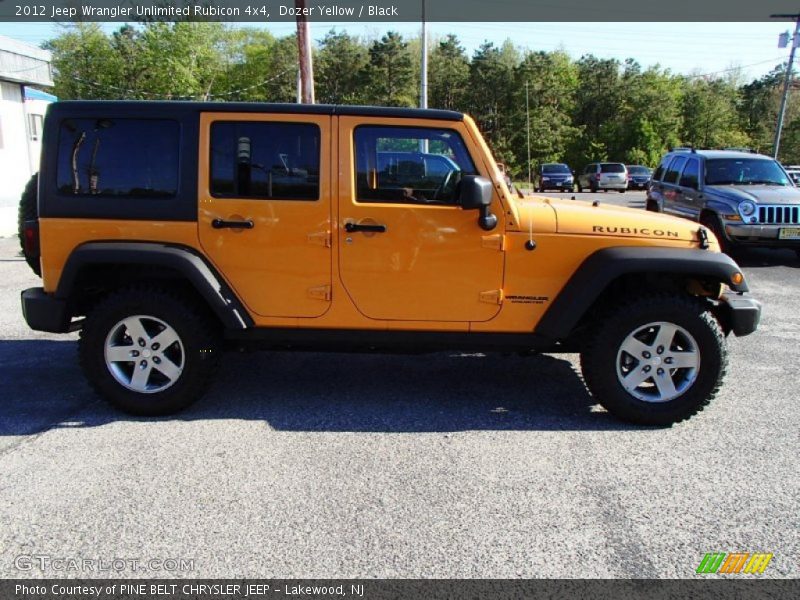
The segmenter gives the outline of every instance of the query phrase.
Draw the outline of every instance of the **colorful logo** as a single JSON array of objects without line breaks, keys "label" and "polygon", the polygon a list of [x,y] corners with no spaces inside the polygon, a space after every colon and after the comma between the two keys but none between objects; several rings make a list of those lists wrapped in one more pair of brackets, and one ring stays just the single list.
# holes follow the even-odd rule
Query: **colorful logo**
[{"label": "colorful logo", "polygon": [[771,561],[773,557],[773,553],[706,553],[695,573],[702,574],[715,573],[736,574],[740,573],[753,574],[759,574],[764,572]]}]

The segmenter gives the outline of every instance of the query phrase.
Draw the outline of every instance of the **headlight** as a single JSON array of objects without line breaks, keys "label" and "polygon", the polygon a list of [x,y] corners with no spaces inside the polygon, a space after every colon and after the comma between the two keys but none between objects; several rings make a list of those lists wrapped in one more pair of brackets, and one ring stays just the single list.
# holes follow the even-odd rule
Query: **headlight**
[{"label": "headlight", "polygon": [[752,202],[746,201],[739,204],[739,210],[743,216],[748,216],[754,214],[755,210],[755,206]]},{"label": "headlight", "polygon": [[544,181],[549,181],[550,178],[546,176],[542,176],[541,179]]}]

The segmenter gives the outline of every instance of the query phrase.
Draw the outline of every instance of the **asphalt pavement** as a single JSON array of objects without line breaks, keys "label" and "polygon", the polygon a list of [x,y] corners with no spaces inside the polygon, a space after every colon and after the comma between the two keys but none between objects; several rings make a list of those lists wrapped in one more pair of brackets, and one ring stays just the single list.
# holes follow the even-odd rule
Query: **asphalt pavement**
[{"label": "asphalt pavement", "polygon": [[[692,420],[665,430],[621,424],[597,406],[582,386],[575,355],[524,357],[442,353],[429,356],[337,355],[269,352],[227,355],[214,388],[196,405],[176,418],[133,419],[109,408],[92,394],[77,367],[75,337],[30,332],[19,313],[19,291],[39,283],[17,254],[16,239],[0,239],[0,490],[0,577],[116,576],[381,578],[629,577],[691,578],[706,552],[771,552],[775,556],[762,577],[798,577],[800,570],[800,509],[797,460],[800,448],[798,398],[800,261],[789,251],[751,251],[741,261],[754,293],[764,302],[763,323],[754,336],[729,340],[731,363],[725,386],[715,402]],[[129,561],[121,570],[87,572],[53,567],[52,558]],[[642,194],[582,194],[592,200],[642,206]],[[184,560],[183,570],[163,566],[169,559]]]}]

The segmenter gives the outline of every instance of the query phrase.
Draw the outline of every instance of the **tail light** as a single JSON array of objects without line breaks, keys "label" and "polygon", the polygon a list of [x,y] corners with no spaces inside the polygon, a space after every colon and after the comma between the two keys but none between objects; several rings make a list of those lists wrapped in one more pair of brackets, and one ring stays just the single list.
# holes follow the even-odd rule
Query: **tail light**
[{"label": "tail light", "polygon": [[596,173],[595,175],[595,179],[598,181],[600,181],[601,177],[601,173]]},{"label": "tail light", "polygon": [[38,221],[35,220],[25,221],[23,232],[24,240],[24,252],[27,257],[36,257],[40,255],[39,230]]}]

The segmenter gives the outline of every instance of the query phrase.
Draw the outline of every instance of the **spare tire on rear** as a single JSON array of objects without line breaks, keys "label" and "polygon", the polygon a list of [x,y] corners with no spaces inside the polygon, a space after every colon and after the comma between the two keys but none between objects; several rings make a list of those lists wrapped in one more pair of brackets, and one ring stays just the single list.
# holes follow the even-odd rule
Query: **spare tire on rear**
[{"label": "spare tire on rear", "polygon": [[41,276],[40,259],[38,252],[35,254],[30,254],[26,247],[25,238],[25,229],[27,221],[34,221],[38,220],[38,173],[33,175],[27,184],[21,196],[18,211],[18,234],[23,256],[30,267],[37,276]]}]

